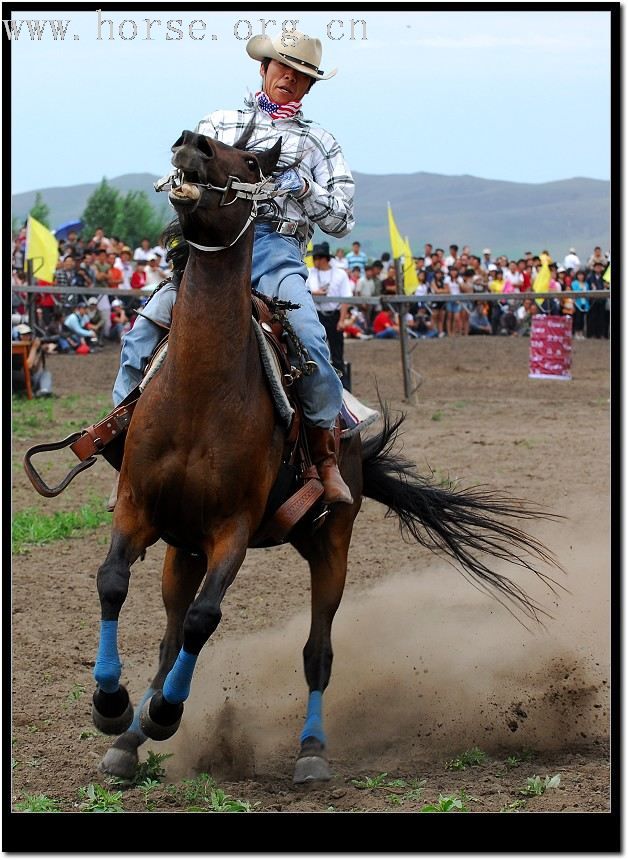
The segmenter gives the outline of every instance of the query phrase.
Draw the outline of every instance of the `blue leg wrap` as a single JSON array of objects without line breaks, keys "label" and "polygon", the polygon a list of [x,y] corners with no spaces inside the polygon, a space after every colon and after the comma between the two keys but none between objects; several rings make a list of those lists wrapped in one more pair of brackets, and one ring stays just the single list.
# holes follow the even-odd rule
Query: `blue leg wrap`
[{"label": "blue leg wrap", "polygon": [[117,632],[118,624],[117,620],[101,620],[99,648],[93,674],[94,679],[102,690],[106,693],[115,693],[119,688],[119,682],[122,666],[118,653],[117,644]]},{"label": "blue leg wrap", "polygon": [[128,731],[139,735],[144,743],[147,737],[140,727],[140,717],[141,711],[145,703],[156,691],[150,686],[145,693],[139,705],[135,708],[133,720],[128,730]]},{"label": "blue leg wrap", "polygon": [[163,696],[170,704],[177,704],[183,702],[188,698],[190,691],[192,677],[198,657],[198,655],[193,655],[188,653],[182,648],[173,667],[166,677],[163,688]]},{"label": "blue leg wrap", "polygon": [[314,737],[325,745],[326,739],[322,724],[322,691],[312,691],[309,695],[307,715],[305,724],[300,737],[301,744],[307,737]]}]

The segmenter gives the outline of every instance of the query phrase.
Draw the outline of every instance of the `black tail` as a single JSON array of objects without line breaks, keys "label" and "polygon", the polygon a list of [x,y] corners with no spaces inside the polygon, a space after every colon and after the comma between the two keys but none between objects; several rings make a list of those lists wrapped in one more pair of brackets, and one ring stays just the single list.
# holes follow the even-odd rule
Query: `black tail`
[{"label": "black tail", "polygon": [[493,490],[477,487],[458,491],[450,482],[445,486],[435,484],[418,473],[414,464],[393,451],[405,414],[392,421],[387,408],[381,403],[384,427],[380,433],[363,441],[363,494],[388,507],[387,516],[397,515],[404,540],[413,539],[435,552],[443,551],[477,587],[490,593],[504,605],[503,598],[515,604],[530,618],[540,623],[540,615],[550,615],[519,586],[507,577],[492,570],[478,555],[485,554],[522,567],[535,574],[554,593],[559,585],[554,579],[538,570],[536,564],[541,562],[562,570],[552,553],[538,540],[515,526],[505,522],[504,518],[558,520],[560,516],[533,509],[523,500],[501,498]]}]

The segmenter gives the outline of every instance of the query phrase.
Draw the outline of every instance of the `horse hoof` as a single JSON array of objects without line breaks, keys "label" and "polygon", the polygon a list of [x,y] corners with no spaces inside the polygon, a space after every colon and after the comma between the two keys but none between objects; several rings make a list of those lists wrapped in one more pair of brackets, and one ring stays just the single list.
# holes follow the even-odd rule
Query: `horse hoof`
[{"label": "horse hoof", "polygon": [[[140,727],[146,736],[156,741],[165,741],[174,735],[179,727],[183,711],[183,704],[170,704],[163,697],[162,692],[157,692],[143,704],[140,714]],[[169,720],[167,723],[157,722],[156,715]]]},{"label": "horse hoof", "polygon": [[328,762],[320,756],[304,756],[297,759],[293,780],[293,783],[298,784],[317,782],[328,781],[332,778],[331,771]]},{"label": "horse hoof", "polygon": [[106,694],[98,687],[93,695],[92,718],[95,727],[106,735],[119,735],[125,732],[130,726],[133,720],[134,712],[126,689],[122,685],[115,694]]},{"label": "horse hoof", "polygon": [[100,764],[100,770],[105,773],[126,780],[131,780],[135,775],[139,761],[139,758],[136,750],[133,751],[111,747],[104,756]]}]

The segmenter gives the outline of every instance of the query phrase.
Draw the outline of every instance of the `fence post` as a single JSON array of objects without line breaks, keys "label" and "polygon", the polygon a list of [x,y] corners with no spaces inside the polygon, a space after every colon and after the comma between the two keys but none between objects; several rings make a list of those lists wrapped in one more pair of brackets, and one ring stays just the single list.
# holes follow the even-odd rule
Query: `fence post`
[{"label": "fence post", "polygon": [[[34,337],[36,321],[36,294],[29,291],[26,306],[27,304],[27,310],[28,322]],[[30,287],[34,285],[33,266],[33,259],[27,259],[26,263],[27,283]]]},{"label": "fence post", "polygon": [[[408,347],[408,339],[406,328],[405,314],[407,311],[408,304],[398,304],[399,312],[399,331],[401,347],[401,356],[403,373],[404,391],[404,399],[408,402],[415,402],[412,389],[410,369],[410,357]],[[395,265],[397,289],[397,294],[404,295],[404,276],[402,258],[395,258]]]}]

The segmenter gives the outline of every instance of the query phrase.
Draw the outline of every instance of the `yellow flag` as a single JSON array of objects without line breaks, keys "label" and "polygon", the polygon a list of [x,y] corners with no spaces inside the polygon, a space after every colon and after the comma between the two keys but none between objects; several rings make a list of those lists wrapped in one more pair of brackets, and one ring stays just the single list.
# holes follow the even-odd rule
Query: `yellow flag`
[{"label": "yellow flag", "polygon": [[398,259],[405,254],[404,242],[398,230],[394,220],[390,203],[388,203],[388,218],[390,237],[391,249],[393,258]]},{"label": "yellow flag", "polygon": [[610,284],[611,280],[611,271],[610,262],[603,275],[603,280],[608,283]]},{"label": "yellow flag", "polygon": [[310,239],[307,246],[307,252],[304,261],[306,267],[310,269],[314,268],[313,258],[312,256],[313,248],[313,244]]},{"label": "yellow flag", "polygon": [[418,278],[414,261],[408,238],[406,236],[404,244],[404,264],[403,268],[404,274],[404,294],[409,295],[414,294],[418,286]]},{"label": "yellow flag", "polygon": [[[547,255],[542,253],[540,256],[541,262],[541,267],[532,286],[534,292],[549,292],[550,276],[549,264],[550,259]],[[544,299],[535,299],[536,303],[540,308],[543,303]]]},{"label": "yellow flag", "polygon": [[31,216],[27,218],[27,229],[25,263],[26,269],[26,260],[33,259],[33,274],[38,278],[51,284],[54,280],[54,274],[58,259],[58,243],[53,233],[42,224]]}]

